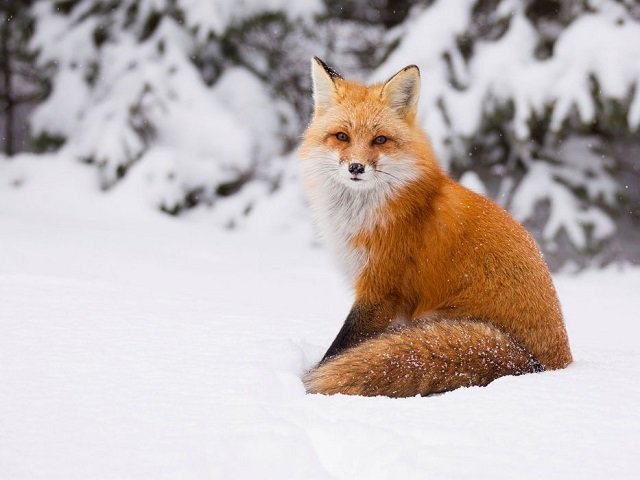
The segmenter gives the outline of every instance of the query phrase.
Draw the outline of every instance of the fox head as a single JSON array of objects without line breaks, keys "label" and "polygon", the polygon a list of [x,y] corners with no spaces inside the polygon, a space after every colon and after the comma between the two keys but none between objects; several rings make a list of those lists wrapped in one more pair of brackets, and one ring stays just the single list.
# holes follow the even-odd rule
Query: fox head
[{"label": "fox head", "polygon": [[347,80],[318,58],[314,57],[311,62],[313,85],[314,115],[305,133],[300,155],[306,183],[338,184],[350,190],[392,190],[417,180],[425,171],[425,158],[430,157],[428,140],[416,120],[420,86],[420,73],[417,66],[411,65],[402,69],[385,82],[368,86],[354,81]]}]

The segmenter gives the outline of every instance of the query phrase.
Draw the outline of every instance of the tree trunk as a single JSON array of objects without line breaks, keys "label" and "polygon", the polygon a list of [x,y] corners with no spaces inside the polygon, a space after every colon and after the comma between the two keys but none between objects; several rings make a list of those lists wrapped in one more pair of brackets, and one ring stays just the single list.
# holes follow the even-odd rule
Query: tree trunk
[{"label": "tree trunk", "polygon": [[5,118],[4,133],[5,144],[4,145],[4,151],[7,156],[11,156],[15,153],[13,141],[15,117],[15,105],[12,88],[12,75],[10,54],[9,47],[9,38],[10,34],[7,18],[0,26],[0,69],[2,72],[3,81],[2,90],[2,96],[4,100],[4,114]]}]

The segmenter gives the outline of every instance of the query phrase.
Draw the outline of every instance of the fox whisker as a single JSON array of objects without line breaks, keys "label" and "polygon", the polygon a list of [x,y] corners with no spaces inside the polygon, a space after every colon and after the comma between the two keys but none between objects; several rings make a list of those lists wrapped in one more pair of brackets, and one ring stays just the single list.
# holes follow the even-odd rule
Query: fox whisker
[{"label": "fox whisker", "polygon": [[387,175],[391,177],[400,182],[401,180],[397,177],[392,174],[385,171],[379,169],[375,169],[376,172],[382,173]]}]

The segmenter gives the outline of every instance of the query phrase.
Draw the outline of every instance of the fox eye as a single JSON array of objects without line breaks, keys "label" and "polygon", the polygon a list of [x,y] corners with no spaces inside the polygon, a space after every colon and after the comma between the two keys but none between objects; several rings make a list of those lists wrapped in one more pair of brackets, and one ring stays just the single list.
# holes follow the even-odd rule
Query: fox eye
[{"label": "fox eye", "polygon": [[346,133],[342,132],[338,132],[336,135],[336,138],[340,141],[344,142],[348,142],[349,141],[349,137]]},{"label": "fox eye", "polygon": [[376,144],[380,145],[383,144],[387,141],[387,137],[382,135],[381,135],[374,138],[373,143]]}]

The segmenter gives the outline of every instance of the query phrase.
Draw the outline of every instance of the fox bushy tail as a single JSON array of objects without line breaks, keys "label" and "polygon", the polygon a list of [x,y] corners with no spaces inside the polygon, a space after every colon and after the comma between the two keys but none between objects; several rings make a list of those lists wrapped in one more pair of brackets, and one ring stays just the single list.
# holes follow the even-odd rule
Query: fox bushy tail
[{"label": "fox bushy tail", "polygon": [[335,394],[339,393],[352,395],[402,397],[433,394],[470,386],[484,386],[501,376],[538,372],[544,370],[540,362],[508,335],[490,324],[471,320],[438,320],[392,332],[386,333],[355,346],[335,357],[327,360],[306,374],[304,383],[308,393]]}]

